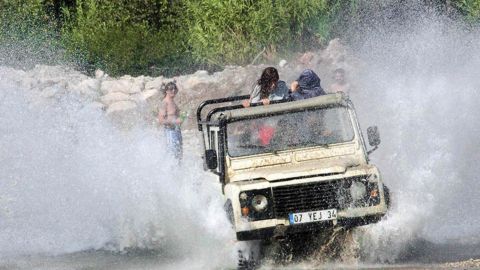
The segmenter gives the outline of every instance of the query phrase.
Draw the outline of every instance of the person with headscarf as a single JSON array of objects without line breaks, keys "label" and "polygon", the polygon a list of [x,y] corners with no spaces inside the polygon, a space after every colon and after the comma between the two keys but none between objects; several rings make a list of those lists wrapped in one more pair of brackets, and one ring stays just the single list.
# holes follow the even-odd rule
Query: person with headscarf
[{"label": "person with headscarf", "polygon": [[317,74],[310,69],[303,70],[298,79],[292,82],[289,97],[289,99],[293,101],[306,99],[326,94],[320,84],[321,81]]}]

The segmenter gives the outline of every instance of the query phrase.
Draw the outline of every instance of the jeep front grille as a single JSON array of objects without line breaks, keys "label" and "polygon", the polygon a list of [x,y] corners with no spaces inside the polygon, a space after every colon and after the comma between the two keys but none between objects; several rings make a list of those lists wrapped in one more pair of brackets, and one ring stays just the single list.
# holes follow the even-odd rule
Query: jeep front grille
[{"label": "jeep front grille", "polygon": [[288,213],[296,213],[309,211],[329,209],[334,208],[339,209],[345,204],[340,202],[342,196],[339,193],[342,180],[337,180],[335,181],[311,183],[296,185],[281,186],[272,188],[274,204],[275,214],[277,218],[288,218]]}]

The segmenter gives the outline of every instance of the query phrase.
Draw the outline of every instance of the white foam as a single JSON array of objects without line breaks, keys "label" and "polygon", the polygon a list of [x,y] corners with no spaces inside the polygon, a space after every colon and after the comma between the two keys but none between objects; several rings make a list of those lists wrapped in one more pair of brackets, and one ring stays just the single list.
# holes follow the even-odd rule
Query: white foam
[{"label": "white foam", "polygon": [[49,105],[32,103],[28,97],[30,91],[9,80],[0,80],[0,254],[7,255],[32,254],[61,254],[91,249],[103,249],[122,251],[134,248],[154,249],[180,260],[184,258],[195,261],[196,265],[221,265],[230,262],[232,231],[223,211],[219,188],[214,179],[204,173],[198,154],[190,155],[187,148],[182,168],[175,167],[173,159],[166,155],[163,138],[158,130],[140,125],[129,132],[114,128],[103,112],[78,96],[66,94],[62,98],[50,100]]},{"label": "white foam", "polygon": [[365,63],[357,89],[353,96],[363,125],[378,124],[383,141],[380,149],[371,156],[373,162],[379,165],[385,181],[392,191],[393,207],[386,220],[369,228],[366,236],[361,240],[373,260],[392,261],[396,259],[410,241],[421,237],[433,242],[443,242],[454,239],[460,240],[480,234],[480,226],[470,226],[480,222],[479,198],[476,194],[480,187],[478,179],[480,154],[477,150],[480,145],[478,133],[480,129],[479,99],[480,79],[479,32],[475,30],[469,31],[463,26],[445,19],[426,16],[405,24],[391,32],[373,31],[365,34],[366,41],[359,49],[358,54]]}]

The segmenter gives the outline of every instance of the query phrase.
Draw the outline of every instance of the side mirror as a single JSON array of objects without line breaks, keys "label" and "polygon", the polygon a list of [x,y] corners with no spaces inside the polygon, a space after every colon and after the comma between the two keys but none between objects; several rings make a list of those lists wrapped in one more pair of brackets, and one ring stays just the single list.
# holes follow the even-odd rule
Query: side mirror
[{"label": "side mirror", "polygon": [[212,169],[210,170],[216,169],[218,164],[216,151],[212,149],[209,149],[205,151],[205,161],[208,169]]},{"label": "side mirror", "polygon": [[370,146],[372,146],[376,147],[381,143],[379,131],[377,126],[372,126],[367,128],[367,133],[368,139]]}]

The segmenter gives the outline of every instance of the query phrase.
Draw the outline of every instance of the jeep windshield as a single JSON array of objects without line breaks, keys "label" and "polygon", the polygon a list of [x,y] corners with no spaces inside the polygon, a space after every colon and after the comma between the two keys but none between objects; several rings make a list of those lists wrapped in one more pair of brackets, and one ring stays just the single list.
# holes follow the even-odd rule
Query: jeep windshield
[{"label": "jeep windshield", "polygon": [[235,157],[274,152],[298,148],[321,146],[327,147],[331,144],[341,143],[351,141],[354,137],[354,133],[350,116],[348,109],[344,107],[330,107],[305,111],[285,113],[277,115],[264,116],[251,119],[244,119],[227,124],[228,152],[230,156]]}]

